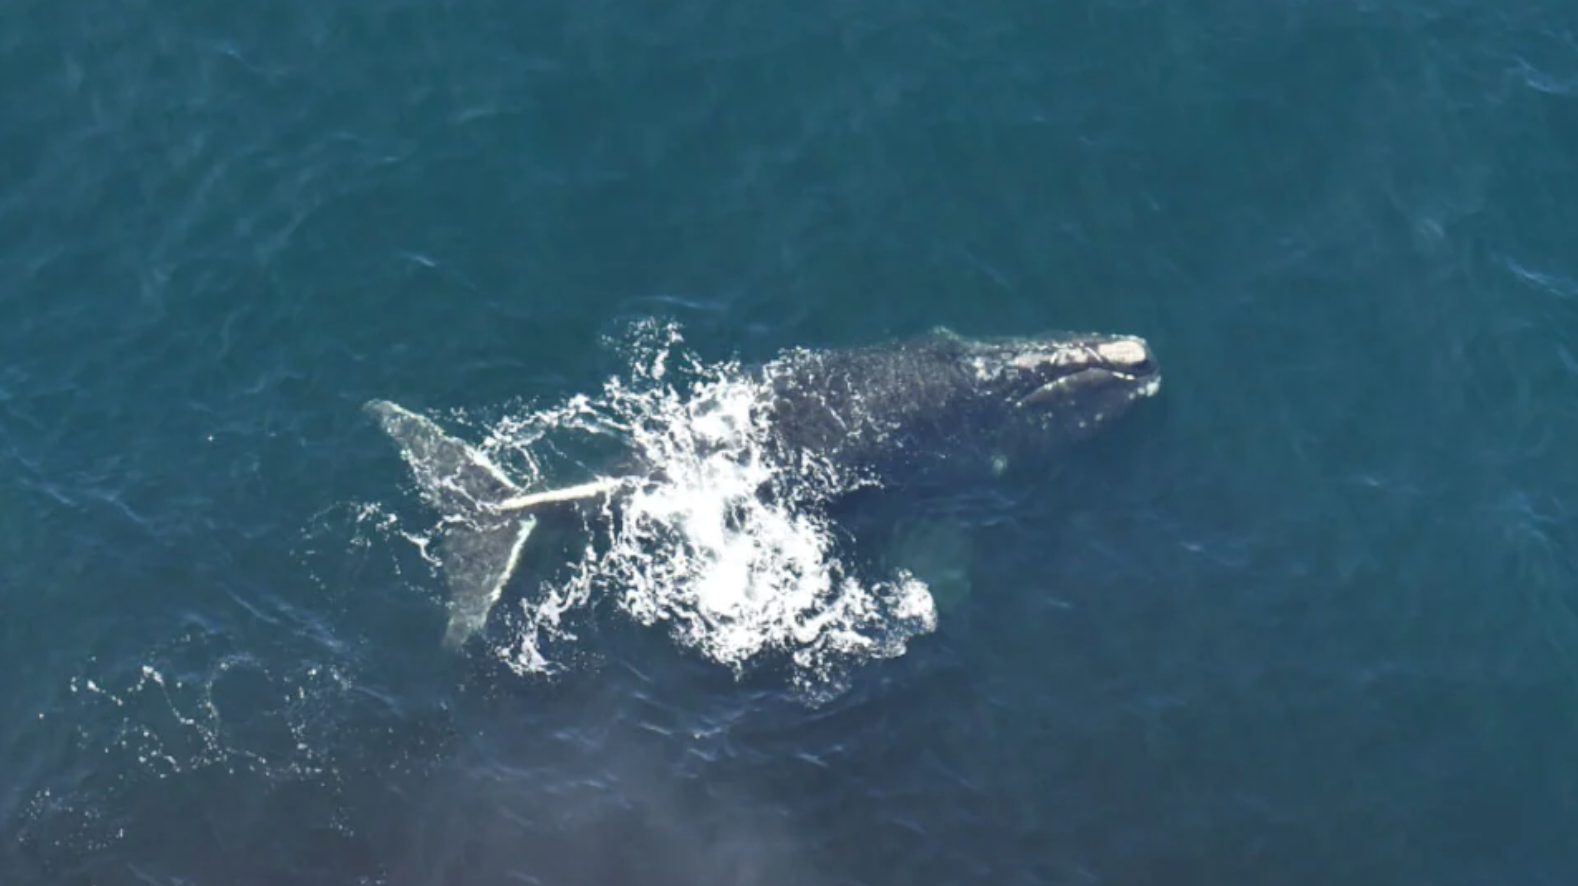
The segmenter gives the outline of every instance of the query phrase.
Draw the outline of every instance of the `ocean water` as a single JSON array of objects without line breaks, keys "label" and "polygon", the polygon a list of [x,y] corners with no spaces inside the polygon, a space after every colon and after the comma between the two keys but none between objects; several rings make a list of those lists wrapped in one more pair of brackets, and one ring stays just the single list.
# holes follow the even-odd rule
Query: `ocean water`
[{"label": "ocean water", "polygon": [[[0,12],[0,883],[11,884],[644,884],[1559,884],[1578,871],[1578,10],[1563,2],[792,2],[74,3],[17,0]],[[771,655],[743,669],[599,599],[570,611],[547,673],[519,666],[521,615],[536,597],[531,580],[511,583],[484,644],[444,650],[443,570],[423,557],[435,517],[362,404],[388,398],[476,442],[641,368],[628,332],[670,323],[700,365],[763,361],[783,349],[861,346],[945,327],[981,337],[1070,328],[1145,335],[1166,374],[1160,395],[1048,475],[960,493],[950,524],[967,532],[969,593],[886,654],[857,657],[817,695]]]}]

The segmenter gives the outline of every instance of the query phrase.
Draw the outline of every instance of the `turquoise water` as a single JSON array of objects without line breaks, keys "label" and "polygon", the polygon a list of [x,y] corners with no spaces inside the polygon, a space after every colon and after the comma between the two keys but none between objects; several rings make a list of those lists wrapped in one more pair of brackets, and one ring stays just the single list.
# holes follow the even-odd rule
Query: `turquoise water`
[{"label": "turquoise water", "polygon": [[[261,884],[1568,883],[1578,874],[1578,455],[1578,13],[1560,3],[744,3],[118,4],[23,1],[0,10],[0,841],[5,884]],[[373,397],[484,427],[534,404],[592,391],[630,366],[607,339],[650,317],[677,322],[701,359],[761,361],[783,348],[863,345],[947,325],[971,336],[1082,328],[1147,336],[1167,374],[1160,397],[1053,477],[970,500],[957,517],[974,535],[969,595],[899,656],[857,666],[836,698],[810,705],[773,666],[741,676],[610,609],[589,613],[558,677],[522,676],[482,649],[443,651],[442,582],[384,517],[426,521],[398,455],[360,409]]]}]

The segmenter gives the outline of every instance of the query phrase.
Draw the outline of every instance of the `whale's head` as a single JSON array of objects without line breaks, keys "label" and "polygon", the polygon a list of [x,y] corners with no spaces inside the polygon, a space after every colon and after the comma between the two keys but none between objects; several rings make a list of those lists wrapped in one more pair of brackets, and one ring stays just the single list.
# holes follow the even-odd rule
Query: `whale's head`
[{"label": "whale's head", "polygon": [[1089,437],[1125,414],[1137,403],[1158,393],[1161,375],[1149,345],[1142,337],[1124,335],[1078,334],[982,343],[966,359],[978,382],[985,386],[990,396],[1007,407],[1011,415],[1043,434],[1066,441]]}]

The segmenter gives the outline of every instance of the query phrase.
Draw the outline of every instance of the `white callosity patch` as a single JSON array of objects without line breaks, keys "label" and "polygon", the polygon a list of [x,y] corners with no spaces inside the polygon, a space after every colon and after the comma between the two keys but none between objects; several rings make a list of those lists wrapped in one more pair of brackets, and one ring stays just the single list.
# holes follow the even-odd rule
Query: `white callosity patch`
[{"label": "white callosity patch", "polygon": [[1137,341],[1129,339],[1120,339],[1099,344],[1096,349],[1103,360],[1116,367],[1137,366],[1144,363],[1148,357],[1145,347]]},{"label": "white callosity patch", "polygon": [[[604,520],[591,522],[594,535],[561,579],[547,581],[522,601],[523,630],[501,654],[520,672],[549,672],[559,667],[548,651],[550,645],[576,641],[567,618],[610,596],[631,617],[646,625],[664,624],[680,644],[738,672],[765,655],[780,654],[792,662],[795,682],[806,688],[825,687],[853,663],[902,654],[909,638],[935,629],[935,609],[926,585],[905,572],[872,580],[854,575],[839,558],[824,506],[835,497],[869,481],[840,471],[826,460],[804,453],[795,464],[783,464],[772,447],[766,417],[767,387],[732,363],[702,365],[678,349],[680,338],[672,327],[645,325],[630,348],[631,377],[610,379],[598,397],[579,397],[558,408],[532,411],[500,423],[491,439],[537,469],[543,462],[531,452],[559,435],[616,438],[638,463],[628,492],[605,501]],[[544,489],[539,477],[521,486]]]}]

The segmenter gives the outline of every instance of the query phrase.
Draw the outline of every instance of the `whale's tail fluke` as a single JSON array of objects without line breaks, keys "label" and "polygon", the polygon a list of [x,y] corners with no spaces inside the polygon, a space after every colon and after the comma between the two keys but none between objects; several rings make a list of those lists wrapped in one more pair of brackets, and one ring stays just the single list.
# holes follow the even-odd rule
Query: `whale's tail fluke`
[{"label": "whale's tail fluke", "polygon": [[618,481],[602,481],[551,491],[526,494],[481,451],[447,434],[432,421],[386,400],[373,400],[364,406],[399,447],[424,500],[442,515],[439,553],[448,593],[449,618],[443,642],[446,648],[456,649],[484,627],[490,611],[514,571],[522,550],[538,521],[528,511],[544,505],[593,497],[613,490]]},{"label": "whale's tail fluke", "polygon": [[448,592],[449,618],[443,642],[446,648],[458,648],[485,625],[488,614],[518,563],[519,555],[536,524],[535,517],[517,512],[498,513],[492,505],[520,494],[519,488],[480,451],[450,436],[430,420],[388,401],[374,400],[364,407],[395,442],[411,470],[423,499],[443,516],[439,552]]}]

